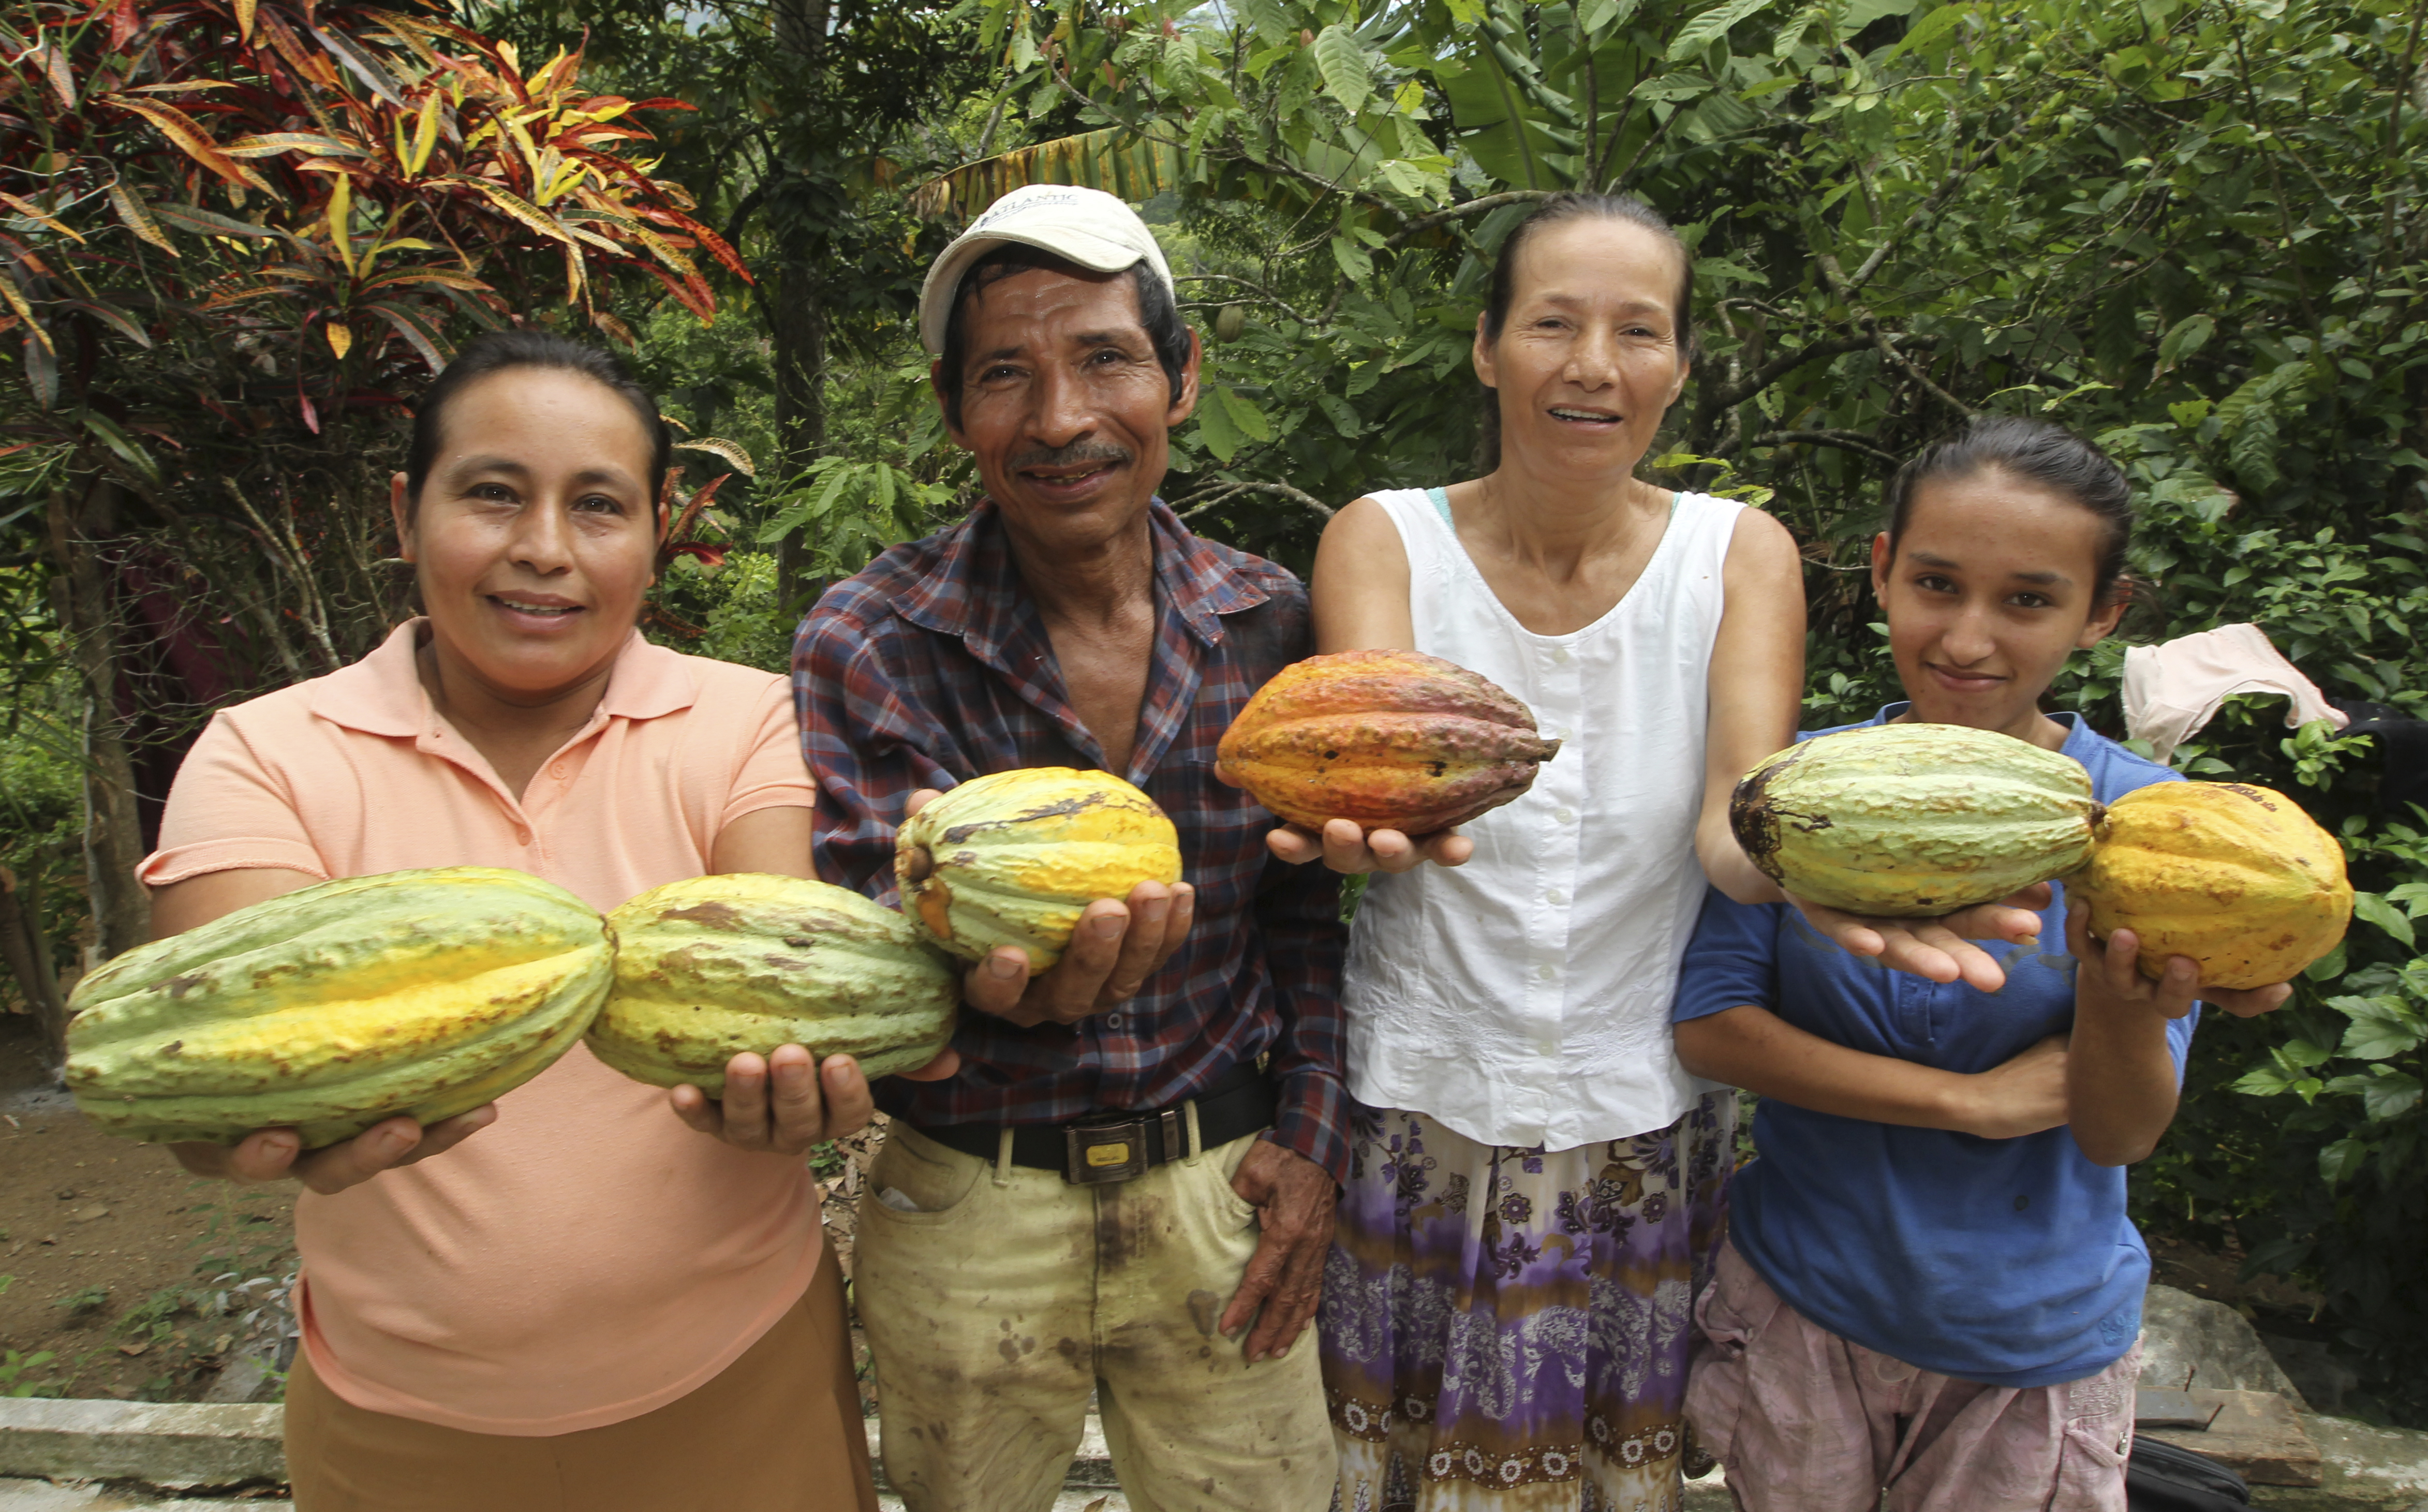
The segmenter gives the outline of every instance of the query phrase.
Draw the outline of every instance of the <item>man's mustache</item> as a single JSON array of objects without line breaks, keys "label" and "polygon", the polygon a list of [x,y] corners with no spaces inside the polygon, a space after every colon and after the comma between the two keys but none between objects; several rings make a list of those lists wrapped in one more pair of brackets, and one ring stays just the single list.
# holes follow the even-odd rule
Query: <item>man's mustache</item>
[{"label": "man's mustache", "polygon": [[1007,465],[1008,469],[1080,468],[1094,465],[1122,465],[1132,461],[1132,452],[1120,446],[1097,440],[1079,440],[1060,448],[1039,448],[1015,455]]}]

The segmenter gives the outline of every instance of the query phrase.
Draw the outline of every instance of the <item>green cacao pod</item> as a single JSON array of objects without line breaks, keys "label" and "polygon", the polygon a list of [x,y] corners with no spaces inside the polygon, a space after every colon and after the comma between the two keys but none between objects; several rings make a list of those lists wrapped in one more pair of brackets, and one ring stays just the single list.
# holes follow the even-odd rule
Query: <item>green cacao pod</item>
[{"label": "green cacao pod", "polygon": [[1112,774],[1056,767],[1021,769],[980,777],[946,792],[903,824],[898,834],[896,871],[905,908],[927,937],[957,956],[976,961],[1000,945],[1026,950],[1032,974],[1047,970],[1060,958],[1087,904],[1100,898],[1124,899],[1140,881],[1177,882],[1182,873],[1177,833],[1172,822],[1147,795]]},{"label": "green cacao pod", "polygon": [[400,1112],[427,1125],[487,1103],[537,1076],[582,1036],[612,980],[614,945],[599,915],[568,892],[518,871],[456,866],[336,879],[241,909],[200,928],[126,952],[80,980],[72,997],[67,1084],[83,1112],[106,1131],[139,1140],[233,1142],[258,1127],[295,1126],[306,1149],[334,1143]]},{"label": "green cacao pod", "polygon": [[1220,341],[1226,343],[1238,341],[1244,333],[1246,320],[1245,309],[1240,304],[1225,304],[1218,313],[1215,320],[1215,335]]},{"label": "green cacao pod", "polygon": [[2078,762],[2002,733],[1946,724],[1888,724],[1814,737],[1767,758],[1736,786],[1731,803],[1731,828],[1750,859],[1787,891],[1816,903],[1873,916],[1934,916],[1995,899],[2078,868],[2090,853],[2102,810]]},{"label": "green cacao pod", "polygon": [[614,991],[588,1032],[592,1051],[600,1060],[635,1079],[660,1086],[693,1084],[712,1098],[722,1096],[727,1061],[742,1052],[763,1054],[797,1043],[818,1058],[849,1053],[870,1077],[915,1068],[931,1060],[952,1033],[959,995],[958,976],[900,914],[846,889],[792,877],[726,873],[674,882],[642,894],[608,915],[618,941]]}]

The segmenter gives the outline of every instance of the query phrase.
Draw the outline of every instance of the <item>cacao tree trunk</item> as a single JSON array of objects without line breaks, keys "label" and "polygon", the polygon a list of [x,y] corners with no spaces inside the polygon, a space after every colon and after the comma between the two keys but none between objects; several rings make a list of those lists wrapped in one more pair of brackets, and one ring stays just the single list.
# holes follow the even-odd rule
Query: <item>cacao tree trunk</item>
[{"label": "cacao tree trunk", "polygon": [[[774,413],[780,461],[779,476],[792,476],[821,454],[825,444],[828,316],[815,268],[815,236],[809,227],[788,222],[782,207],[789,196],[769,195],[779,264],[767,307],[775,384]],[[815,94],[822,87],[832,0],[777,0],[773,17],[776,45],[796,61],[802,87]],[[814,586],[809,580],[812,551],[796,530],[779,541],[777,555],[777,601],[786,612],[803,612]],[[769,165],[770,175],[781,176],[800,171],[779,156]]]},{"label": "cacao tree trunk", "polygon": [[[823,299],[812,271],[799,259],[788,259],[779,271],[769,310],[775,385],[775,417],[783,474],[790,475],[808,466],[823,452],[826,433],[825,397],[827,319]],[[800,613],[814,586],[810,580],[812,543],[797,530],[783,536],[777,548],[777,584],[779,602],[787,612]]]},{"label": "cacao tree trunk", "polygon": [[134,875],[144,853],[133,765],[120,710],[121,648],[107,573],[95,547],[115,533],[121,498],[117,485],[98,475],[74,482],[52,494],[47,505],[50,544],[57,571],[52,583],[57,619],[83,688],[84,852],[99,958],[106,960],[148,940],[150,928],[149,896]]},{"label": "cacao tree trunk", "polygon": [[41,924],[41,896],[5,867],[0,867],[0,965],[4,963],[30,1006],[43,1042],[44,1066],[56,1076],[65,1061],[66,1003],[56,972],[51,943]]}]

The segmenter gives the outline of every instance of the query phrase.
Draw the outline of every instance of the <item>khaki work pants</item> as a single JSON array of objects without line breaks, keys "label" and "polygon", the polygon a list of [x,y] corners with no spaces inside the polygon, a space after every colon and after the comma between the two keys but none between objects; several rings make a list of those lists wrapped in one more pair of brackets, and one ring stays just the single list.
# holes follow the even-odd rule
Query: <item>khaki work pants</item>
[{"label": "khaki work pants", "polygon": [[[1042,1512],[1052,1505],[1080,1440],[1090,1392],[1095,1390],[1113,1467],[1135,1512],[1324,1512],[1333,1495],[1336,1463],[1311,1326],[1281,1359],[1244,1364],[1241,1343],[1215,1332],[1258,1239],[1255,1210],[1228,1184],[1255,1140],[1247,1136],[1121,1184],[1069,1186],[1058,1174],[988,1161],[945,1147],[895,1122],[858,1207],[855,1303],[876,1357],[885,1474],[911,1512]],[[883,1199],[889,1190],[918,1210],[906,1211]]]},{"label": "khaki work pants", "polygon": [[297,1512],[877,1512],[838,1264],[829,1253],[801,1300],[734,1362],[694,1391],[637,1418],[550,1438],[484,1435],[363,1409],[334,1395],[299,1352],[288,1383],[285,1418],[287,1456]]}]

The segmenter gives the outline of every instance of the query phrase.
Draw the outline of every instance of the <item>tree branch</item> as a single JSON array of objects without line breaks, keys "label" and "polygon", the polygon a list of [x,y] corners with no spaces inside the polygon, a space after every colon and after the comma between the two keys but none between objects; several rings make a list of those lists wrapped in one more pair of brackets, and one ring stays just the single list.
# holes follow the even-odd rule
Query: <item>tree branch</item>
[{"label": "tree branch", "polygon": [[1259,492],[1284,497],[1304,506],[1324,520],[1332,518],[1336,511],[1310,494],[1286,484],[1260,482],[1228,482],[1218,485],[1210,497],[1200,502],[1192,502],[1179,517],[1186,520],[1242,492]]},{"label": "tree branch", "polygon": [[1178,276],[1174,282],[1211,281],[1231,284],[1250,290],[1266,302],[1271,304],[1301,323],[1311,323],[1305,315],[1266,287],[1250,280],[1224,274],[1189,274]]},{"label": "tree branch", "polygon": [[1840,429],[1783,430],[1764,432],[1752,437],[1746,444],[1749,450],[1793,444],[1822,445],[1866,454],[1895,466],[1900,464],[1903,459],[1862,433]]},{"label": "tree branch", "polygon": [[1428,231],[1452,222],[1488,212],[1508,205],[1547,199],[1554,190],[1517,189],[1484,196],[1410,221],[1399,231],[1388,238],[1378,251],[1389,251]]},{"label": "tree branch", "polygon": [[1969,419],[1975,413],[1974,409],[1939,386],[1921,367],[1901,353],[1881,328],[1878,320],[1858,300],[1835,255],[1816,251],[1816,262],[1831,288],[1847,305],[1850,313],[1869,335],[1870,342],[1892,365],[1902,370],[1929,393]]}]

